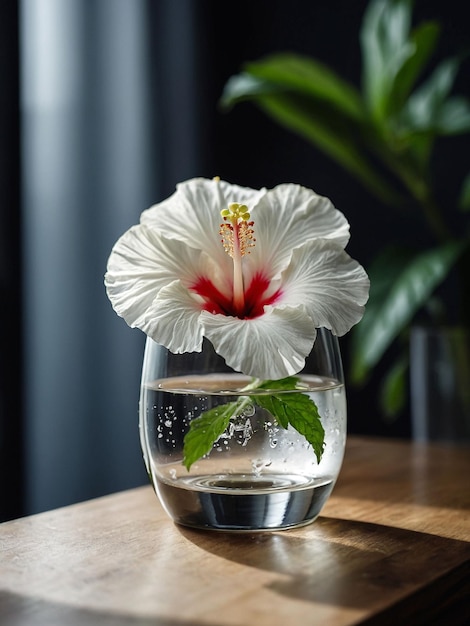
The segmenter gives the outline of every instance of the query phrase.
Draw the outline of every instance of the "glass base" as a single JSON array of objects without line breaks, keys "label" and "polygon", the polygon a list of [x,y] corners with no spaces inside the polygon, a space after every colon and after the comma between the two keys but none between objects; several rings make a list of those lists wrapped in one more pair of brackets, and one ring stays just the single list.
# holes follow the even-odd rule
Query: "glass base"
[{"label": "glass base", "polygon": [[286,529],[304,525],[314,521],[328,498],[334,486],[334,481],[330,479],[319,481],[307,481],[303,476],[265,474],[255,477],[244,474],[229,474],[225,475],[198,476],[184,479],[169,483],[157,478],[155,482],[155,489],[168,514],[176,523],[194,528],[244,532]]}]

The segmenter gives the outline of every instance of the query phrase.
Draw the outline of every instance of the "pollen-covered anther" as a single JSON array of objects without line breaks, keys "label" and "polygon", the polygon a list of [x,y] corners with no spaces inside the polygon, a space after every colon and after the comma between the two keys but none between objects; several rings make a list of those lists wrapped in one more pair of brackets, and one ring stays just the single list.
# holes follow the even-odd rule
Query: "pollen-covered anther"
[{"label": "pollen-covered anther", "polygon": [[240,251],[241,255],[244,256],[250,253],[249,248],[254,247],[256,239],[254,237],[254,231],[253,227],[254,223],[253,221],[248,222],[244,221],[239,224],[239,230],[238,235],[239,239]]},{"label": "pollen-covered anther", "polygon": [[234,241],[233,234],[233,226],[229,223],[225,222],[220,225],[219,233],[221,236],[221,242],[223,246],[226,253],[233,258]]}]

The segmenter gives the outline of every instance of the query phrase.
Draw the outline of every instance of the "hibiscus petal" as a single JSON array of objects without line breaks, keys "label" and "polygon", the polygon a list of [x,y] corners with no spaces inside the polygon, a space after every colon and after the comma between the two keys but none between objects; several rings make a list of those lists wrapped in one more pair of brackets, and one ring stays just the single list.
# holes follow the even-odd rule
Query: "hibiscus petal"
[{"label": "hibiscus petal", "polygon": [[167,286],[161,289],[149,308],[147,309],[141,329],[156,342],[163,345],[176,355],[187,352],[200,352],[202,348],[203,331],[199,321],[201,313],[201,305],[197,297],[193,295],[182,285],[181,281],[176,280]]},{"label": "hibiscus petal", "polygon": [[105,277],[105,284],[108,296],[116,312],[132,327],[142,328],[148,310],[159,291],[174,280],[180,279],[189,286],[196,281],[201,267],[208,272],[208,260],[202,258],[200,253],[176,240],[168,240],[159,233],[145,225],[139,225],[131,228],[117,241],[111,252]]},{"label": "hibiscus petal", "polygon": [[250,275],[269,266],[271,277],[286,267],[293,250],[313,238],[331,239],[344,248],[349,240],[349,225],[344,215],[336,209],[328,198],[319,195],[307,188],[292,184],[281,184],[266,193],[252,211],[251,216],[255,223],[256,246],[252,250],[250,256]]},{"label": "hibiscus petal", "polygon": [[282,274],[282,302],[289,305],[304,304],[316,327],[324,327],[331,330],[335,335],[342,336],[361,319],[368,298],[369,280],[363,267],[354,260],[336,242],[318,239],[308,242],[293,252],[289,266]]},{"label": "hibiscus petal", "polygon": [[203,310],[200,320],[204,329],[204,334],[211,342],[216,352],[222,356],[230,367],[249,376],[264,379],[280,379],[297,373],[303,369],[306,358],[311,351],[316,337],[316,327],[302,305],[293,307],[283,306],[274,307],[266,305],[264,314],[256,318],[246,320],[220,315],[211,315]]}]

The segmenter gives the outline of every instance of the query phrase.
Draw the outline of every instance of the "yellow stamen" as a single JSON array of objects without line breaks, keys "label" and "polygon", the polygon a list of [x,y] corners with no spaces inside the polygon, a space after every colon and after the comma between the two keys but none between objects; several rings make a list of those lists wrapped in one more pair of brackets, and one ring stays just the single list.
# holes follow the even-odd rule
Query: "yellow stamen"
[{"label": "yellow stamen", "polygon": [[233,282],[233,301],[235,310],[241,314],[245,304],[242,265],[242,257],[250,253],[249,249],[255,245],[254,231],[253,228],[254,222],[249,220],[250,214],[246,205],[235,203],[231,203],[228,208],[221,211],[224,222],[220,227],[220,234],[222,238],[222,244],[225,250],[233,260],[234,267]]}]

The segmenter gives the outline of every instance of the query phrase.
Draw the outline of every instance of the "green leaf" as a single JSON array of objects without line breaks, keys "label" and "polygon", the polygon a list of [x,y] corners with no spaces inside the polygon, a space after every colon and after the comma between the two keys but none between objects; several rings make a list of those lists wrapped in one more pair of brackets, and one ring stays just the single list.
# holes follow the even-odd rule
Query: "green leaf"
[{"label": "green leaf", "polygon": [[414,251],[394,246],[389,246],[380,254],[368,268],[368,273],[370,281],[370,292],[364,315],[360,323],[353,327],[350,333],[351,339],[351,360],[350,379],[353,384],[363,384],[368,374],[369,369],[363,358],[362,351],[363,344],[367,344],[367,338],[375,322],[376,317],[380,314],[384,301],[390,292],[397,277],[403,273],[415,255]]},{"label": "green leaf", "polygon": [[257,395],[252,398],[254,402],[271,413],[271,414],[279,423],[282,427],[287,428],[289,424],[311,444],[319,464],[323,453],[325,433],[316,404],[307,394],[295,392],[291,393],[282,392],[270,395]]},{"label": "green leaf", "polygon": [[274,84],[299,94],[303,94],[312,98],[321,100],[336,108],[347,116],[357,120],[363,120],[364,116],[363,106],[360,95],[356,88],[341,78],[326,66],[312,58],[292,53],[283,53],[269,56],[259,61],[246,64],[246,71],[253,76],[266,81],[266,86]]},{"label": "green leaf", "polygon": [[465,133],[470,131],[470,102],[464,98],[456,96],[448,99],[442,106],[436,118],[435,129],[437,134],[442,135],[456,135]]},{"label": "green leaf", "polygon": [[402,66],[397,73],[391,85],[390,94],[387,110],[391,113],[397,112],[402,108],[416,81],[425,67],[436,47],[438,37],[440,30],[438,22],[426,22],[417,27],[411,34],[411,40],[413,51],[404,62]]},{"label": "green leaf", "polygon": [[363,86],[365,98],[373,115],[377,121],[383,121],[386,115],[396,79],[405,64],[415,54],[416,44],[411,41],[409,37],[411,22],[411,2],[407,0],[372,0],[365,11],[360,36],[363,60]]},{"label": "green leaf", "polygon": [[379,398],[380,406],[385,417],[389,419],[393,419],[403,410],[406,400],[408,361],[408,355],[402,355],[387,372],[382,381],[379,391]]},{"label": "green leaf", "polygon": [[464,98],[447,98],[453,86],[459,67],[459,61],[455,58],[450,58],[440,63],[429,77],[409,98],[400,117],[400,126],[409,133],[428,133],[433,135],[442,134],[454,134],[458,132],[464,132],[469,129],[470,119],[470,106]]},{"label": "green leaf", "polygon": [[425,303],[434,289],[444,280],[455,263],[463,249],[464,245],[458,242],[453,242],[416,255],[402,270],[395,274],[389,269],[390,276],[390,287],[388,293],[384,295],[381,302],[376,301],[371,308],[367,304],[365,316],[359,325],[361,327],[360,336],[355,338],[353,357],[353,374],[356,382],[363,382],[372,367],[376,365],[395,338],[408,324],[414,315]]},{"label": "green leaf", "polygon": [[184,439],[183,458],[183,464],[189,470],[192,464],[205,455],[209,453],[213,445],[224,432],[227,429],[230,419],[238,414],[242,407],[242,401],[228,403],[222,406],[216,407],[205,412],[199,417],[191,421],[190,428]]},{"label": "green leaf", "polygon": [[411,32],[412,4],[409,0],[372,0],[365,13],[361,31],[361,42],[363,58],[363,87],[366,100],[375,119],[385,126],[389,126],[389,118],[401,110],[418,78],[421,74],[435,49],[440,29],[438,23],[431,21],[421,24]]},{"label": "green leaf", "polygon": [[271,94],[285,91],[284,87],[278,85],[274,83],[256,77],[246,72],[242,72],[229,78],[224,87],[219,103],[222,109],[228,110],[238,103],[244,101]]}]

